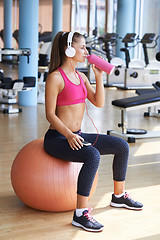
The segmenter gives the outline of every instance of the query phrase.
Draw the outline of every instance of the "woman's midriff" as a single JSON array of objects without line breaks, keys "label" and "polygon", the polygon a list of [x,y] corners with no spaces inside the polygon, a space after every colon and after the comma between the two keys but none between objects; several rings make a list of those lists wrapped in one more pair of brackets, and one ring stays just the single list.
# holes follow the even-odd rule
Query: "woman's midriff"
[{"label": "woman's midriff", "polygon": [[[56,114],[59,119],[63,122],[65,126],[71,130],[73,132],[75,132],[82,128],[81,127],[82,122],[85,109],[85,103],[78,103],[80,104],[76,104],[67,106],[58,106],[56,110]],[[51,129],[55,129],[51,126],[50,127]]]}]

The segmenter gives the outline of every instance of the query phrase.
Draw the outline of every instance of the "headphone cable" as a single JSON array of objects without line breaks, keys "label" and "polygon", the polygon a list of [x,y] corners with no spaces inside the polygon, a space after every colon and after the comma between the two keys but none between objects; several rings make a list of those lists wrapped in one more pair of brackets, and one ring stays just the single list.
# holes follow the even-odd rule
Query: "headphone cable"
[{"label": "headphone cable", "polygon": [[91,121],[93,125],[97,132],[97,135],[95,140],[93,144],[91,145],[94,146],[97,141],[99,136],[99,132],[98,129],[95,124],[93,120],[90,116],[88,112],[88,109],[87,104],[85,101],[86,111],[87,115]]},{"label": "headphone cable", "polygon": [[[91,145],[94,146],[98,139],[99,133],[98,129],[95,124],[93,120],[90,116],[88,112],[88,109],[86,101],[85,103],[87,116],[88,116],[92,123],[97,132],[97,136],[95,142]],[[70,63],[75,76],[78,80],[80,80],[77,76],[75,71],[74,70],[74,69],[71,62],[71,57],[70,59]],[[78,64],[77,66],[77,71],[78,69]],[[84,92],[84,87],[83,90]],[[83,85],[82,86],[83,88]]]}]

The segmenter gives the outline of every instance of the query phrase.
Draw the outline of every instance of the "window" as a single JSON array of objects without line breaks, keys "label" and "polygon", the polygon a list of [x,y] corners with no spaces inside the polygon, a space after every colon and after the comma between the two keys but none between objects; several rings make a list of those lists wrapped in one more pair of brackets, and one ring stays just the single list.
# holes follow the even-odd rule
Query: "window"
[{"label": "window", "polygon": [[[89,35],[92,35],[93,31],[97,26],[98,28],[98,35],[101,35],[105,30],[105,4],[106,0],[72,0],[72,14],[71,29],[74,31],[78,31],[82,33],[88,33],[88,24],[89,26]],[[88,7],[90,7],[89,11],[88,12]],[[89,19],[89,24],[88,22]],[[89,17],[88,15],[89,13]]]},{"label": "window", "polygon": [[88,4],[88,0],[72,0],[72,14],[71,27],[72,31],[78,31],[82,33],[82,34],[87,33],[87,20]]},{"label": "window", "polygon": [[[137,13],[137,20],[135,25],[136,29],[135,29],[139,35],[140,38],[142,38],[145,33],[155,33],[157,37],[158,35],[159,37],[160,21],[159,17],[160,15],[160,1],[158,0],[151,0],[153,1],[147,0],[137,0],[136,3],[137,6],[136,9],[139,9],[139,13]],[[155,59],[155,55],[159,48],[159,39],[155,48],[148,48],[148,56],[150,60],[151,60]],[[137,55],[136,53],[137,58],[142,59],[144,58],[142,46],[142,44],[139,44],[138,50]],[[153,44],[147,45],[148,47],[153,46],[154,46],[154,42]]]}]

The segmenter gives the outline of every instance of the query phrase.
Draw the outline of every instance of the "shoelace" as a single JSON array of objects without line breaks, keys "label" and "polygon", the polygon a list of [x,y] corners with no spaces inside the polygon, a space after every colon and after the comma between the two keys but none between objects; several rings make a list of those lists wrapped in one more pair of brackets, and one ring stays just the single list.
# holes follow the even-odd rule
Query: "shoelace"
[{"label": "shoelace", "polygon": [[129,193],[125,192],[124,198],[126,199],[127,198],[131,199],[131,197]]},{"label": "shoelace", "polygon": [[88,220],[94,223],[95,221],[91,215],[90,214],[92,210],[92,208],[89,208],[88,211],[85,212],[84,215]]}]

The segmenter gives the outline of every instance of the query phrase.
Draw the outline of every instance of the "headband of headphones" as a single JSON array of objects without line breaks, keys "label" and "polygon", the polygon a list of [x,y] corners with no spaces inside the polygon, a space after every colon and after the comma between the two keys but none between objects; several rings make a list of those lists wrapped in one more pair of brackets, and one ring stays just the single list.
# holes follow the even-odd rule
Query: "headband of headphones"
[{"label": "headband of headphones", "polygon": [[76,51],[72,46],[72,42],[73,36],[75,32],[69,32],[67,40],[67,49],[65,51],[66,56],[69,57],[74,57],[76,53]]}]

